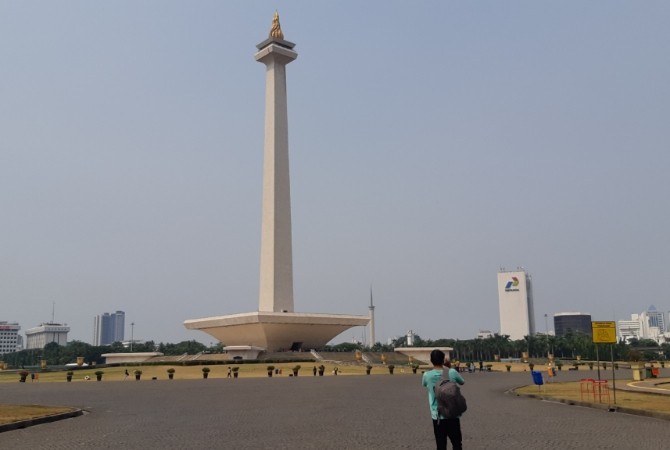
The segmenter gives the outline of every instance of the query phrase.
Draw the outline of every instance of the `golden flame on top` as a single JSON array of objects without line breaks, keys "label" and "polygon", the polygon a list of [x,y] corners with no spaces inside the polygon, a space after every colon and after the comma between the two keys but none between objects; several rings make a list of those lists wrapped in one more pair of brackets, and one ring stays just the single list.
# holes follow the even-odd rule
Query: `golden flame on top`
[{"label": "golden flame on top", "polygon": [[273,38],[284,39],[284,37],[279,20],[279,15],[277,11],[275,11],[272,21],[272,26],[269,35],[270,38]]}]

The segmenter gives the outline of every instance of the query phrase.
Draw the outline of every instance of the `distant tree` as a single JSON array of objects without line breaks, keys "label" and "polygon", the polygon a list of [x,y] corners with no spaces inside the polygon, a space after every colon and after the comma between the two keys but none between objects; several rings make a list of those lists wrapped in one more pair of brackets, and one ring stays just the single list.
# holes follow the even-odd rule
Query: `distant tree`
[{"label": "distant tree", "polygon": [[80,341],[71,341],[61,348],[60,357],[60,364],[65,364],[72,363],[76,362],[76,358],[80,356],[86,358],[89,353],[91,345]]},{"label": "distant tree", "polygon": [[454,339],[438,339],[433,341],[432,341],[430,346],[437,347],[452,347],[455,341]]},{"label": "distant tree", "polygon": [[392,345],[384,344],[379,343],[381,342],[376,342],[370,349],[370,351],[375,352],[391,352],[394,350],[393,349]]},{"label": "distant tree", "polygon": [[642,356],[641,352],[639,350],[633,349],[629,351],[628,355],[628,359],[631,361],[637,362],[641,360]]},{"label": "distant tree", "polygon": [[393,348],[402,347],[407,347],[407,341],[406,336],[401,336],[393,339],[391,345]]},{"label": "distant tree", "polygon": [[660,346],[659,345],[655,340],[651,339],[640,339],[635,346],[636,347],[658,348]]},{"label": "distant tree", "polygon": [[157,348],[157,347],[153,340],[152,340],[141,343],[133,343],[133,352],[155,352]]},{"label": "distant tree", "polygon": [[215,344],[210,346],[208,350],[212,353],[224,353],[224,349],[225,345],[223,342],[219,342]]},{"label": "distant tree", "polygon": [[57,365],[61,364],[61,347],[58,343],[54,342],[49,342],[51,343],[46,344],[42,351],[41,359],[46,360],[48,364],[53,365]]},{"label": "distant tree", "polygon": [[188,341],[183,341],[176,344],[165,344],[161,343],[158,347],[158,351],[163,353],[166,355],[173,356],[187,354],[197,354],[205,351],[208,349],[205,345],[194,340]]},{"label": "distant tree", "polygon": [[363,350],[363,348],[361,344],[354,343],[350,343],[344,342],[346,343],[342,343],[332,346],[330,346],[330,351],[339,352],[353,352],[357,350]]},{"label": "distant tree", "polygon": [[117,342],[113,342],[109,347],[110,354],[111,353],[125,353],[130,352],[130,348],[128,347],[124,347],[123,343],[118,341]]}]

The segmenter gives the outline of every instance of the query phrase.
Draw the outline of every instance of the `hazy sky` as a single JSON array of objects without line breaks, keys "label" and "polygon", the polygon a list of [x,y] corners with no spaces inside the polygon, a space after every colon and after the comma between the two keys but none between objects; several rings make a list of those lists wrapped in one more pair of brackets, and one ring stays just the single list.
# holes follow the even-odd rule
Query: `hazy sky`
[{"label": "hazy sky", "polygon": [[[18,321],[24,330],[50,320],[55,301],[55,320],[71,325],[70,339],[92,342],[94,315],[125,310],[127,338],[134,321],[134,338],[168,342],[196,339],[207,344],[215,340],[201,332],[185,330],[183,320],[257,310],[258,296],[265,68],[254,60],[255,45],[267,37],[275,9],[279,10],[283,32],[300,56],[287,67],[293,221],[295,302],[297,312],[367,314],[371,284],[375,297],[378,341],[413,330],[424,338],[473,338],[479,329],[499,330],[496,271],[524,266],[533,277],[537,326],[544,332],[544,315],[567,311],[589,312],[595,320],[623,319],[652,305],[670,311],[670,3],[666,1],[313,2],[127,1],[87,1],[0,1],[0,320]],[[362,327],[339,335],[337,342],[363,336]]]}]

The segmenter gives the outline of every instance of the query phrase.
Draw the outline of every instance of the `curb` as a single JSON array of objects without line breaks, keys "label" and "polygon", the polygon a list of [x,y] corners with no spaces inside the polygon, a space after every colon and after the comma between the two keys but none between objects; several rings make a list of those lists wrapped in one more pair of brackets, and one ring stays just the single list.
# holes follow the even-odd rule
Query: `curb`
[{"label": "curb", "polygon": [[56,414],[20,421],[0,425],[0,433],[28,427],[41,424],[54,422],[60,420],[81,416],[84,412],[80,409],[73,409],[72,411]]},{"label": "curb", "polygon": [[548,401],[589,408],[598,409],[603,411],[616,412],[653,418],[670,421],[670,413],[651,411],[636,409],[614,405],[598,404],[573,400],[562,399],[558,398],[546,397],[541,395],[520,393],[516,392],[516,389],[511,389],[507,392],[521,397],[525,397]]}]

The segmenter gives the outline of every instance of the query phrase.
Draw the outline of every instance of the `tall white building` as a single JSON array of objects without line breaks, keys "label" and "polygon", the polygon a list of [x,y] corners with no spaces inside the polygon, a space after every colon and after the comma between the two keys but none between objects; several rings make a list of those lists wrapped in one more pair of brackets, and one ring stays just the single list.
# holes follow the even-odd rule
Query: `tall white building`
[{"label": "tall white building", "polygon": [[535,325],[532,292],[531,276],[522,269],[515,271],[506,271],[502,268],[498,275],[499,312],[500,316],[500,335],[509,335],[511,340],[516,340],[523,339],[526,335],[535,335]]},{"label": "tall white building", "polygon": [[618,339],[628,342],[633,338],[637,339],[641,339],[641,328],[640,324],[639,315],[634,314],[631,316],[631,320],[619,320],[617,323],[617,329]]},{"label": "tall white building", "polygon": [[67,334],[70,330],[67,324],[51,323],[43,323],[36,327],[26,330],[26,349],[39,349],[43,348],[49,343],[54,342],[63,346],[67,344]]},{"label": "tall white building", "polygon": [[18,323],[10,323],[6,321],[0,321],[0,355],[17,351],[21,349],[21,337],[18,333],[21,327]]},{"label": "tall white building", "polygon": [[666,330],[664,313],[656,311],[652,304],[649,310],[638,314],[631,314],[631,320],[620,320],[617,322],[618,334],[618,338],[627,342],[634,338],[637,339],[652,339],[659,343],[665,342],[665,335],[664,331]]}]

